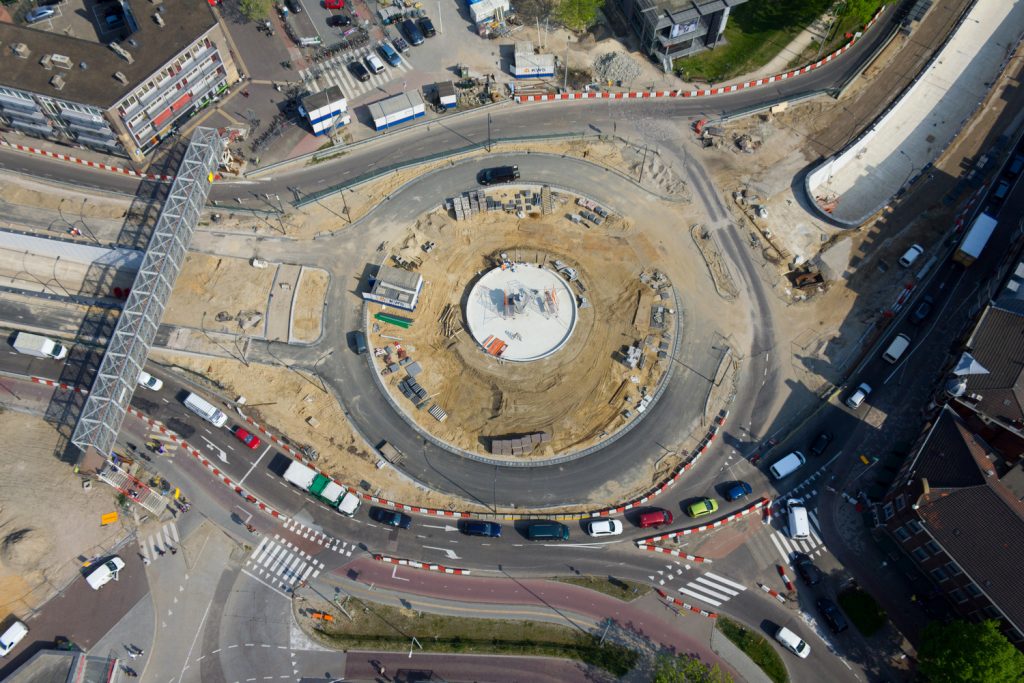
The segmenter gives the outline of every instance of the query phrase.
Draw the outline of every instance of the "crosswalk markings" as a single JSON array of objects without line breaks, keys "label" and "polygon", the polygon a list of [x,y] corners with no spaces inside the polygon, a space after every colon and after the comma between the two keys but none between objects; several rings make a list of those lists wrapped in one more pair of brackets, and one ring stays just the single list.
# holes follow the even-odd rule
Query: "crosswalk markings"
[{"label": "crosswalk markings", "polygon": [[791,538],[784,532],[777,530],[773,530],[770,536],[772,543],[786,564],[790,562],[792,554],[796,552],[802,552],[811,557],[815,557],[827,551],[820,535],[820,525],[813,511],[809,511],[810,525],[810,539],[796,540]]},{"label": "crosswalk markings", "polygon": [[685,586],[676,588],[680,593],[691,596],[716,607],[736,596],[742,591],[746,590],[746,587],[725,577],[706,571],[704,574],[689,582]]},{"label": "crosswalk markings", "polygon": [[273,540],[264,538],[246,561],[246,566],[256,572],[260,578],[267,577],[274,581],[275,585],[289,592],[296,583],[319,576],[325,565],[276,534]]},{"label": "crosswalk markings", "polygon": [[293,521],[288,521],[283,525],[284,529],[297,535],[301,535],[303,539],[311,540],[328,550],[336,552],[345,557],[351,557],[355,548],[355,544],[332,537],[318,530],[310,528],[301,523]]},{"label": "crosswalk markings", "polygon": [[[360,95],[382,86],[396,79],[398,75],[411,70],[411,65],[404,55],[398,68],[387,65],[383,72],[371,75],[369,81],[361,82],[352,75],[348,68],[350,62],[363,59],[366,55],[376,51],[372,46],[366,46],[344,54],[337,55],[328,60],[299,71],[299,75],[312,95],[332,85],[337,85],[348,99],[353,99]],[[318,71],[323,75],[318,79],[311,76]]]},{"label": "crosswalk markings", "polygon": [[154,561],[161,556],[157,549],[166,553],[170,547],[175,546],[179,543],[180,539],[175,522],[167,522],[157,531],[143,538],[139,539],[139,544],[142,555],[150,562]]}]

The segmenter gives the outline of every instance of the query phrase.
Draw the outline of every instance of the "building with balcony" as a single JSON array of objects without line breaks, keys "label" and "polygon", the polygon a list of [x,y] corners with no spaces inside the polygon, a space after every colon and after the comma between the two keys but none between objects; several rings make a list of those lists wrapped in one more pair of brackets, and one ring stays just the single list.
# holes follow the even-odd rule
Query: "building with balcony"
[{"label": "building with balcony", "polygon": [[747,0],[616,0],[627,21],[640,39],[640,49],[662,66],[666,72],[671,71],[673,60],[691,55],[704,50],[714,48],[722,39],[731,9],[741,4]]},{"label": "building with balcony", "polygon": [[0,128],[143,161],[153,148],[186,120],[216,100],[239,77],[224,34],[208,5],[190,0],[123,0],[120,6],[124,19],[115,35],[105,27],[97,32],[115,40],[103,43],[18,25],[0,23]]}]

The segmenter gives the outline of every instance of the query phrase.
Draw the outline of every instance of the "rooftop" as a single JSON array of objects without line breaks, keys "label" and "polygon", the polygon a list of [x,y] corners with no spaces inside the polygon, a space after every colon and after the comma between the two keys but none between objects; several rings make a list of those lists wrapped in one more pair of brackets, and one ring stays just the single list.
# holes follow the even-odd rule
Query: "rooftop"
[{"label": "rooftop", "polygon": [[[130,64],[106,44],[14,24],[0,23],[0,85],[108,109],[191,43],[216,25],[216,21],[207,3],[190,0],[164,0],[159,4],[136,0],[126,0],[139,28],[118,44],[131,55],[135,62]],[[39,63],[43,57],[52,54],[63,55],[69,59],[72,68],[47,70]],[[12,45],[24,43],[30,52],[26,60],[13,54]],[[60,91],[49,83],[56,74],[66,82]],[[128,84],[123,84],[113,75],[119,71],[127,78]],[[158,25],[154,17],[159,12],[163,20],[163,26]]]},{"label": "rooftop", "polygon": [[973,356],[989,373],[968,375],[965,399],[971,395],[979,395],[981,400],[968,402],[980,413],[1008,422],[1019,429],[1024,418],[1024,314],[999,305],[992,305],[984,312],[967,344]]}]

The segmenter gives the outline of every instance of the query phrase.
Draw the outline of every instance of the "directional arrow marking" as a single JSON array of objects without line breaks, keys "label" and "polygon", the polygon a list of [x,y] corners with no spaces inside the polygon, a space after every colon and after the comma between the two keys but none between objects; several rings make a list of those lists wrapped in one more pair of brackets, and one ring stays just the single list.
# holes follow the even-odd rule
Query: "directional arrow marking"
[{"label": "directional arrow marking", "polygon": [[422,546],[423,548],[428,549],[432,549],[440,551],[446,554],[447,558],[452,560],[460,559],[458,555],[452,550],[447,548],[434,547],[428,546]]}]

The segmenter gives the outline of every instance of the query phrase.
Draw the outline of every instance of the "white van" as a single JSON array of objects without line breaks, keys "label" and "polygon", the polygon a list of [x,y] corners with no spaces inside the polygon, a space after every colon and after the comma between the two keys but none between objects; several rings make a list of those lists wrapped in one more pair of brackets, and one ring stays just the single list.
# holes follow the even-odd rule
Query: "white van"
[{"label": "white van", "polygon": [[86,576],[86,580],[89,586],[97,591],[112,580],[118,580],[119,573],[125,566],[124,560],[118,556],[114,556],[109,560],[101,564],[90,568],[89,572]]},{"label": "white van", "polygon": [[775,636],[777,641],[789,650],[801,658],[807,658],[810,653],[810,646],[800,638],[795,633],[784,627],[780,627]]},{"label": "white van", "polygon": [[901,333],[892,341],[887,349],[882,354],[883,359],[891,363],[896,363],[910,345],[911,339],[906,335]]},{"label": "white van", "polygon": [[369,53],[363,58],[367,66],[373,74],[378,74],[384,71],[385,67],[382,61],[373,53]]},{"label": "white van", "polygon": [[204,399],[193,393],[189,393],[184,401],[184,405],[195,413],[215,426],[219,428],[224,426],[227,421],[227,416],[221,411]]},{"label": "white van", "polygon": [[28,634],[28,628],[23,622],[16,620],[11,625],[0,637],[0,657],[5,656],[16,647],[21,640]]},{"label": "white van", "polygon": [[775,479],[780,480],[790,475],[806,463],[806,457],[799,451],[794,451],[773,464],[769,469]]},{"label": "white van", "polygon": [[904,267],[909,268],[925,250],[919,244],[914,244],[899,258],[899,264]]},{"label": "white van", "polygon": [[810,538],[810,533],[808,515],[806,508],[803,505],[802,499],[792,499],[787,502],[788,522],[789,534],[792,539],[797,540],[805,540]]}]

